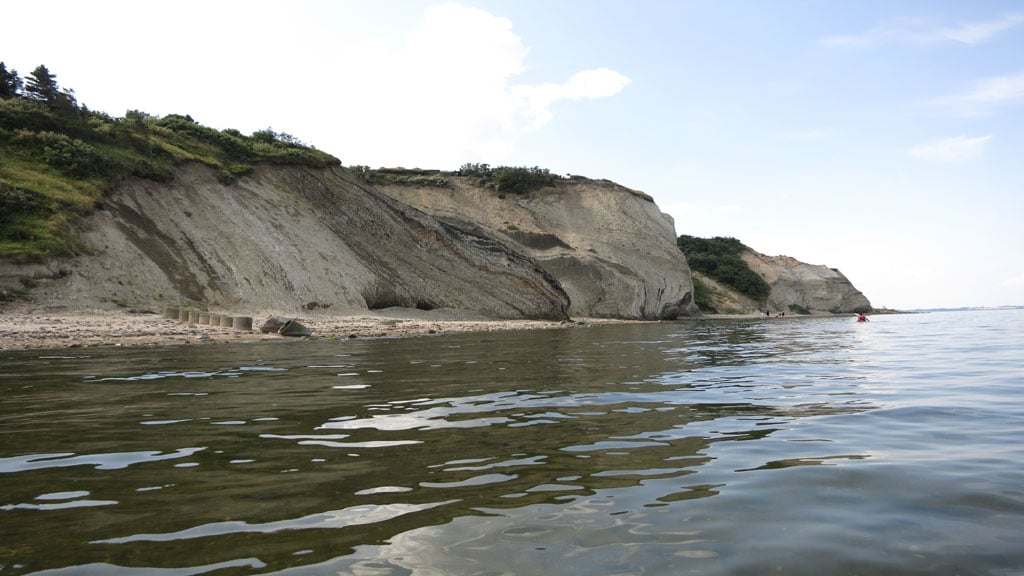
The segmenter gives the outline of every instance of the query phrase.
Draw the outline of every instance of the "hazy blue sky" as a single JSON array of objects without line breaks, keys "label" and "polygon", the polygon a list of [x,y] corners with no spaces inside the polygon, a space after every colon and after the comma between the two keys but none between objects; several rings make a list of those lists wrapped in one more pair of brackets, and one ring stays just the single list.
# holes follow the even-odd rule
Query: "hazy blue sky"
[{"label": "hazy blue sky", "polygon": [[648,193],[674,218],[677,234],[735,236],[758,251],[838,268],[877,306],[903,308],[1024,303],[1024,2],[994,0],[717,0],[463,0],[459,2],[409,0],[263,1],[1,1],[0,59],[24,76],[43,63],[90,108],[121,116],[130,108],[156,115],[184,113],[207,125],[250,132],[270,126],[333,154],[346,164],[454,169],[467,162],[532,166],[610,180]]}]

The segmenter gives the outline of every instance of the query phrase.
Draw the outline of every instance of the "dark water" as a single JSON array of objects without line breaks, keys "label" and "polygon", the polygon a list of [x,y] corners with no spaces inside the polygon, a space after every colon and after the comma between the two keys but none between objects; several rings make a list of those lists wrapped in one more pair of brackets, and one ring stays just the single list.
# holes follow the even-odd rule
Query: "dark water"
[{"label": "dark water", "polygon": [[0,574],[289,574],[588,574],[1024,574],[1024,310],[878,316],[865,325],[843,318],[634,325],[372,341],[298,342],[143,349],[0,352]]}]

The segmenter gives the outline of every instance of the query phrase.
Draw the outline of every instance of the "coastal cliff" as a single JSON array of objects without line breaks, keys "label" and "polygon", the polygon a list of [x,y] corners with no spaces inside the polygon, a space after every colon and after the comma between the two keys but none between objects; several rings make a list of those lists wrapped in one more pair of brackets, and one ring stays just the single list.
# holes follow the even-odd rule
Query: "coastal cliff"
[{"label": "coastal cliff", "polygon": [[701,272],[693,271],[698,296],[702,302],[702,311],[712,311],[725,314],[776,313],[830,313],[835,314],[869,312],[873,309],[868,299],[838,270],[825,266],[805,263],[788,256],[768,256],[745,247],[739,254],[750,270],[765,282],[767,296],[763,298],[753,298]]},{"label": "coastal cliff", "polygon": [[660,211],[650,196],[608,181],[580,177],[554,178],[549,185],[521,194],[501,194],[480,185],[475,177],[442,175],[429,186],[413,182],[378,185],[381,191],[456,227],[473,231],[525,254],[559,282],[569,296],[569,314],[575,316],[661,320],[695,315],[698,311],[693,301],[692,279],[684,255],[676,248],[673,219]]},{"label": "coastal cliff", "polygon": [[395,307],[424,310],[456,310],[489,318],[568,319],[569,315],[660,320],[695,313],[688,267],[673,241],[673,224],[648,197],[613,184],[574,179],[556,187],[508,199],[453,177],[449,188],[430,198],[423,189],[385,187],[386,193],[342,167],[262,166],[226,185],[214,170],[194,162],[177,167],[172,180],[161,182],[138,178],[126,180],[105,196],[98,208],[80,221],[78,235],[85,248],[81,255],[30,265],[0,262],[0,274],[9,286],[15,278],[31,288],[26,297],[34,305],[52,309],[149,308],[189,301],[224,310],[346,314]]},{"label": "coastal cliff", "polygon": [[15,91],[0,99],[0,301],[5,310],[156,309],[163,305],[198,305],[226,311],[348,314],[389,308],[460,317],[565,320],[571,317],[665,320],[700,315],[691,268],[714,276],[753,299],[757,306],[834,311],[870,309],[868,302],[838,271],[748,254],[749,267],[738,259],[742,244],[732,239],[724,244],[730,262],[719,267],[719,254],[698,254],[676,239],[672,218],[660,211],[650,196],[605,180],[556,176],[545,169],[467,164],[455,172],[341,166],[340,160],[287,134],[264,129],[247,136],[234,129],[215,130],[179,113],[157,117],[132,109],[119,119],[78,105],[69,91],[43,101]]},{"label": "coastal cliff", "polygon": [[868,299],[837,269],[821,265],[808,264],[787,256],[769,256],[747,249],[741,256],[751,269],[765,280],[770,288],[767,304],[768,309],[777,311],[804,310],[813,312],[852,313],[870,312],[872,307]]},{"label": "coastal cliff", "polygon": [[445,224],[378,192],[341,168],[260,167],[228,186],[218,182],[215,171],[198,164],[185,164],[165,183],[132,178],[109,193],[99,209],[82,220],[79,236],[87,248],[83,255],[49,264],[50,270],[60,269],[49,281],[44,274],[35,274],[31,300],[78,309],[105,306],[156,307],[162,303],[195,302],[222,309],[273,311],[324,310],[341,313],[398,306],[423,310],[454,308],[493,318],[567,319],[568,298],[557,282],[531,260],[501,244]]}]

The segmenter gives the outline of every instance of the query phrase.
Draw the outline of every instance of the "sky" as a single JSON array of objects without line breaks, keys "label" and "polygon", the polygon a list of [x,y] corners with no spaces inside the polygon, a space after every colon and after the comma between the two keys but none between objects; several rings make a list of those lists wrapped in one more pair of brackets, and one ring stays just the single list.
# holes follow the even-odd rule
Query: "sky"
[{"label": "sky", "polygon": [[1024,3],[1014,0],[715,0],[248,0],[46,1],[0,0],[5,25],[0,36],[0,60],[24,76],[43,63],[85,106],[118,117],[133,109],[155,115],[188,114],[204,125],[252,132],[268,128],[293,136],[354,166],[456,169],[468,162],[548,168],[551,172],[607,179],[648,193],[674,221],[677,234],[735,237],[759,252],[837,268],[877,307],[903,309],[1024,304]]}]

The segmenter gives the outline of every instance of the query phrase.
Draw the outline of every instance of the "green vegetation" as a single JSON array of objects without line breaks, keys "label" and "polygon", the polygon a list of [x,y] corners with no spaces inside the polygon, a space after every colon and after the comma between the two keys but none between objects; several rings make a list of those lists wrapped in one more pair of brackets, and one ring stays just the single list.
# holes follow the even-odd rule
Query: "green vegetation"
[{"label": "green vegetation", "polygon": [[702,312],[713,313],[718,313],[719,311],[715,305],[712,297],[714,289],[706,284],[694,275],[693,279],[694,295],[694,302]]},{"label": "green vegetation", "polygon": [[766,301],[770,289],[766,281],[753,271],[739,255],[748,248],[735,238],[717,237],[706,239],[681,234],[677,240],[677,244],[684,254],[691,269],[700,272],[758,302]]},{"label": "green vegetation", "polygon": [[345,167],[348,171],[359,176],[369,184],[380,185],[415,186],[443,188],[451,188],[451,183],[448,178],[452,173],[439,170],[431,170],[396,168],[384,168],[372,169],[367,166],[356,165]]},{"label": "green vegetation", "polygon": [[487,164],[478,164],[468,163],[463,165],[457,173],[461,176],[470,176],[477,177],[479,186],[492,188],[502,195],[508,193],[522,195],[541,188],[553,186],[558,179],[557,175],[551,174],[549,170],[537,167],[512,167],[504,166],[492,168]]},{"label": "green vegetation", "polygon": [[169,182],[177,165],[187,162],[199,162],[217,170],[222,183],[229,184],[258,164],[290,164],[322,167],[340,164],[336,158],[307,146],[290,135],[265,129],[246,137],[236,130],[217,130],[200,125],[187,115],[170,115],[158,118],[139,111],[129,111],[120,119],[79,106],[72,90],[61,89],[55,76],[44,66],[37,67],[25,81],[0,61],[0,256],[30,259],[77,253],[81,247],[71,231],[76,220],[91,211],[110,189],[128,176]]},{"label": "green vegetation", "polygon": [[495,190],[502,198],[506,194],[522,195],[538,189],[554,185],[558,178],[547,169],[536,167],[512,167],[506,166],[492,167],[488,164],[466,163],[456,172],[447,171],[399,168],[384,168],[372,169],[367,166],[350,166],[345,169],[359,176],[369,184],[380,185],[413,186],[445,188],[451,188],[452,184],[450,178],[454,176],[476,177],[478,186]]}]

